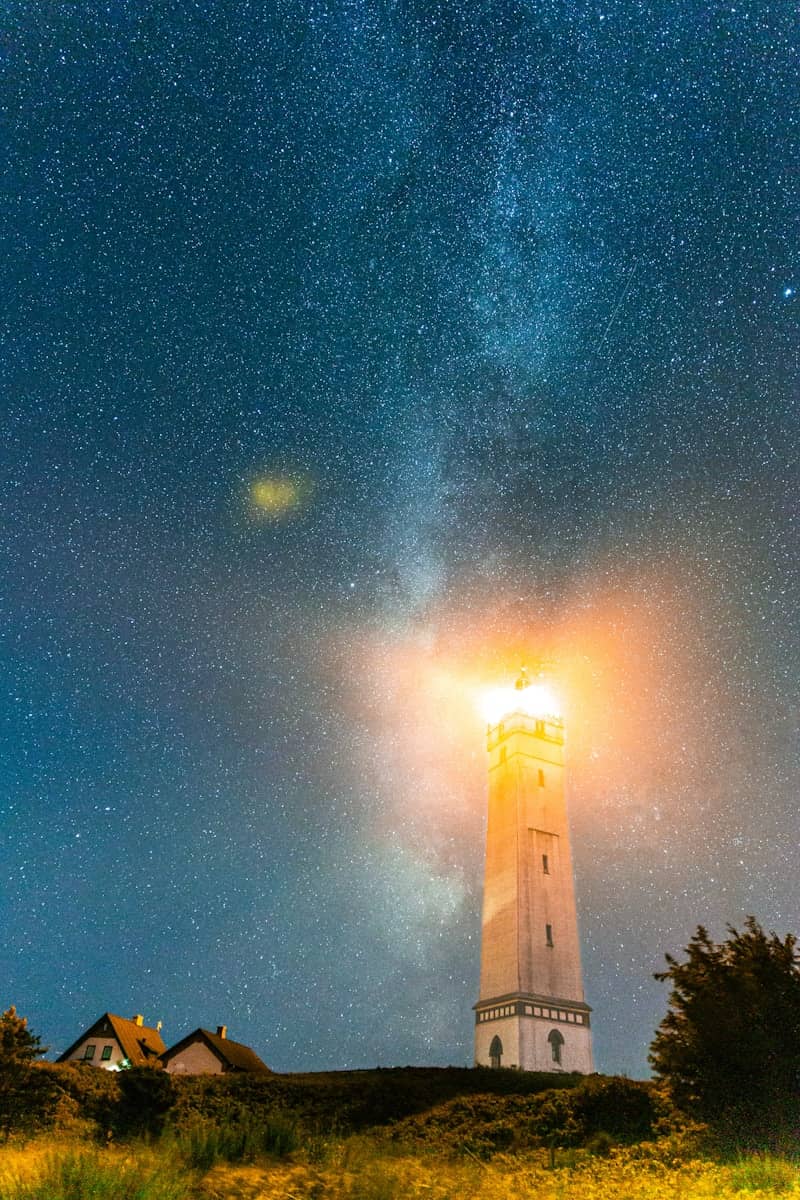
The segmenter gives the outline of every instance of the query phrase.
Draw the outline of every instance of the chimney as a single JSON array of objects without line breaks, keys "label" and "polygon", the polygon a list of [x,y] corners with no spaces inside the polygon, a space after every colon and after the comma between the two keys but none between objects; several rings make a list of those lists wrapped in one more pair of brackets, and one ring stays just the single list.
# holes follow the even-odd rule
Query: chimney
[{"label": "chimney", "polygon": [[222,1039],[225,1039],[227,1036],[227,1025],[218,1025],[217,1028],[217,1036]]},{"label": "chimney", "polygon": [[142,1028],[144,1021],[144,1016],[141,1014],[135,1014],[133,1018],[134,1023],[138,1026]]}]

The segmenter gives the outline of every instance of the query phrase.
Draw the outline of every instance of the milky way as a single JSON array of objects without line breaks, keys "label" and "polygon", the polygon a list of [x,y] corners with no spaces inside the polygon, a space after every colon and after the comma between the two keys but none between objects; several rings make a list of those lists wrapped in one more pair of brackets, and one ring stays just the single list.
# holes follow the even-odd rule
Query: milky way
[{"label": "milky way", "polygon": [[715,935],[752,912],[769,928],[800,933],[797,582],[797,102],[795,13],[779,0],[429,3],[113,0],[76,6],[9,0],[0,16],[6,161],[1,215],[6,273],[3,325],[2,858],[0,1004],[15,1003],[56,1052],[104,1010],[162,1020],[168,1044],[198,1025],[224,1024],[278,1070],[471,1061],[485,811],[485,756],[474,691],[543,656],[566,701],[570,759],[570,800],[585,976],[600,1069],[640,1075],[666,997],[651,975],[704,922]]}]

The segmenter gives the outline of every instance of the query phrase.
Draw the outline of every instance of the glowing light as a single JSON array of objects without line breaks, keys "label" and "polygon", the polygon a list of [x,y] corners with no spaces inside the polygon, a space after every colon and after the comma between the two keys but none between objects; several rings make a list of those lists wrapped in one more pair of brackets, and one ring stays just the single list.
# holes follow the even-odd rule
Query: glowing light
[{"label": "glowing light", "polygon": [[546,683],[536,682],[521,688],[511,687],[499,687],[487,690],[480,696],[480,709],[487,722],[491,725],[497,724],[512,713],[522,713],[537,719],[561,716],[561,707],[556,696]]},{"label": "glowing light", "polygon": [[306,481],[288,476],[262,476],[250,485],[250,502],[257,514],[264,517],[277,518],[285,516],[299,508],[309,493],[309,486]]}]

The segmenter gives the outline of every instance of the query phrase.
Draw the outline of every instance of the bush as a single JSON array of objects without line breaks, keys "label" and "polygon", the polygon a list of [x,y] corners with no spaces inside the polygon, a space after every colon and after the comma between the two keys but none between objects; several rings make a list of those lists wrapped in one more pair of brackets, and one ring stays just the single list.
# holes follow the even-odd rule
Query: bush
[{"label": "bush", "polygon": [[76,1121],[89,1122],[96,1132],[104,1133],[110,1128],[114,1111],[119,1102],[119,1075],[115,1072],[104,1071],[85,1063],[41,1063],[36,1066],[36,1084],[44,1096],[50,1097],[44,1128],[60,1129],[66,1127],[73,1127]]},{"label": "bush", "polygon": [[651,1137],[662,1122],[660,1116],[663,1104],[652,1084],[620,1078],[589,1077],[575,1087],[558,1087],[532,1095],[492,1095],[464,1096],[393,1124],[388,1134],[394,1142],[424,1144],[436,1150],[464,1151],[485,1158],[500,1150],[519,1150],[546,1147],[553,1151],[586,1146],[597,1135],[612,1139],[614,1143],[629,1143],[644,1137]]},{"label": "bush", "polygon": [[118,1072],[119,1090],[119,1102],[112,1116],[112,1127],[119,1133],[157,1137],[163,1130],[167,1114],[174,1104],[175,1096],[172,1076],[159,1067],[141,1066]]},{"label": "bush", "polygon": [[482,1095],[508,1099],[510,1103],[553,1089],[575,1087],[583,1076],[542,1074],[505,1070],[454,1068],[395,1068],[280,1076],[219,1075],[175,1077],[176,1102],[169,1119],[176,1128],[186,1126],[194,1119],[205,1119],[217,1124],[237,1123],[251,1115],[260,1119],[277,1114],[290,1114],[303,1128],[320,1134],[360,1132],[429,1111],[450,1101]]},{"label": "bush", "polygon": [[598,1131],[587,1141],[586,1146],[587,1151],[592,1155],[605,1158],[609,1156],[615,1144],[614,1140],[610,1134],[605,1131]]},{"label": "bush", "polygon": [[652,1085],[641,1081],[634,1081],[621,1077],[597,1077],[588,1078],[569,1094],[572,1112],[584,1138],[602,1131],[623,1142],[631,1142],[651,1136],[659,1115],[659,1104]]}]

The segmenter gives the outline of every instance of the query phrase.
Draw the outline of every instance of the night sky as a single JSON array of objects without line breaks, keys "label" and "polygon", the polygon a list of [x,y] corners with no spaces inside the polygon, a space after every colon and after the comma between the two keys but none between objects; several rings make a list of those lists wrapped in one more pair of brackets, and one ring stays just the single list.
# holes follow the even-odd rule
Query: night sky
[{"label": "night sky", "polygon": [[15,1003],[55,1054],[105,1010],[162,1021],[168,1045],[197,1026],[224,1024],[277,1070],[471,1063],[485,827],[485,745],[476,694],[543,659],[565,706],[570,768],[569,795],[585,980],[599,1069],[641,1075],[667,993],[651,976],[703,921],[715,937],[752,912],[769,930],[800,932],[798,533],[797,14],[785,0],[217,0],[6,0],[0,11],[3,295],[0,868],[0,1006]]}]

